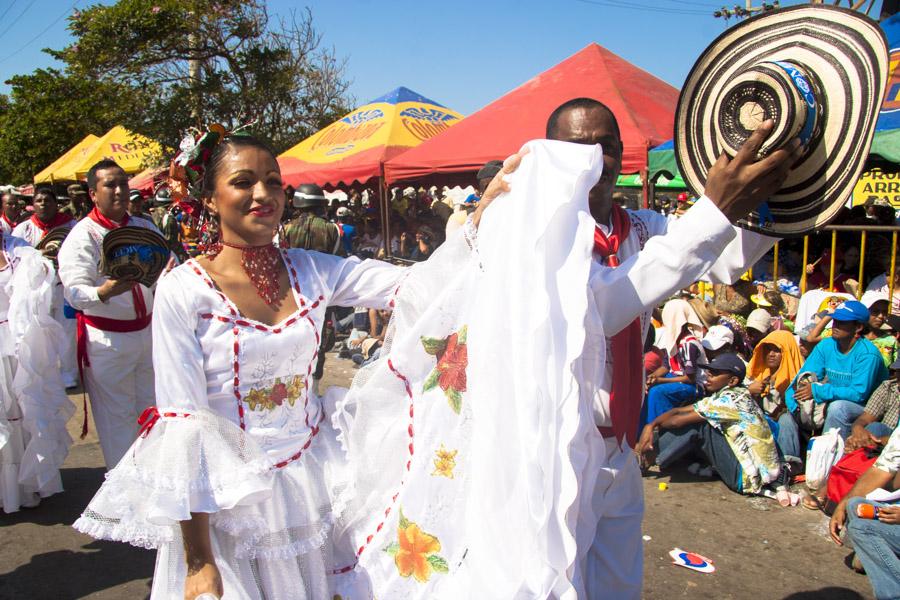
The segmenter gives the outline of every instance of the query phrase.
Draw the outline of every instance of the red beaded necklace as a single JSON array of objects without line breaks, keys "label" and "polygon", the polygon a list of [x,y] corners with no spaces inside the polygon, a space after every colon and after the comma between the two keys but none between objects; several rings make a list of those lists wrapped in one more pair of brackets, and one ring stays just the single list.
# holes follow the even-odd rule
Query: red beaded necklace
[{"label": "red beaded necklace", "polygon": [[279,294],[279,266],[281,259],[280,250],[272,243],[256,246],[239,245],[226,242],[220,240],[211,246],[206,256],[212,261],[220,253],[223,246],[241,250],[241,264],[245,272],[256,289],[259,296],[270,306],[274,308],[280,307]]}]

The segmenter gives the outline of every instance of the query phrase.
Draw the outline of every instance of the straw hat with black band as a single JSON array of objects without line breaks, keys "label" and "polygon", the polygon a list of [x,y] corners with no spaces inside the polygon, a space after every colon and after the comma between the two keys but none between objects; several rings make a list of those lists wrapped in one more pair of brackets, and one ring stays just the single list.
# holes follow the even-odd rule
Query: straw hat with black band
[{"label": "straw hat with black band", "polygon": [[685,182],[694,193],[702,194],[710,168],[723,151],[732,158],[747,138],[765,120],[774,118],[775,128],[759,152],[763,156],[799,137],[805,149],[780,190],[749,217],[739,223],[742,227],[781,237],[801,235],[828,223],[845,203],[863,168],[870,147],[879,108],[884,98],[888,73],[888,54],[885,36],[876,22],[853,10],[820,5],[778,9],[744,21],[723,33],[702,53],[683,86],[676,112],[675,133],[676,158]]}]

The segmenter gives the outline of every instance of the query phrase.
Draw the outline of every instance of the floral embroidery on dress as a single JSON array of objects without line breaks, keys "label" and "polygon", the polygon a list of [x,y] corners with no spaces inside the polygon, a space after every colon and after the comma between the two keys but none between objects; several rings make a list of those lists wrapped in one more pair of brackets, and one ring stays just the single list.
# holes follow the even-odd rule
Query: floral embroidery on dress
[{"label": "floral embroidery on dress", "polygon": [[426,392],[438,386],[443,390],[452,409],[459,415],[462,404],[462,392],[466,392],[466,368],[468,363],[466,342],[467,334],[467,326],[462,326],[459,331],[455,332],[445,339],[422,337],[421,340],[426,353],[436,356],[437,364],[424,383],[423,391]]},{"label": "floral embroidery on dress", "polygon": [[414,576],[417,581],[423,583],[428,582],[432,572],[441,573],[447,573],[449,569],[446,560],[437,554],[441,549],[441,544],[437,537],[422,531],[417,524],[405,518],[400,507],[398,530],[398,542],[394,542],[385,547],[384,551],[393,557],[399,573],[403,577]]},{"label": "floral embroidery on dress", "polygon": [[454,476],[454,469],[456,465],[455,458],[459,450],[447,450],[442,443],[439,449],[435,451],[435,458],[433,459],[434,471],[430,474],[433,476],[443,476],[453,480]]},{"label": "floral embroidery on dress", "polygon": [[283,405],[286,400],[292,408],[306,386],[304,379],[300,376],[295,376],[290,381],[282,382],[281,378],[276,378],[273,386],[269,388],[258,388],[251,389],[244,399],[250,410],[272,410]]}]

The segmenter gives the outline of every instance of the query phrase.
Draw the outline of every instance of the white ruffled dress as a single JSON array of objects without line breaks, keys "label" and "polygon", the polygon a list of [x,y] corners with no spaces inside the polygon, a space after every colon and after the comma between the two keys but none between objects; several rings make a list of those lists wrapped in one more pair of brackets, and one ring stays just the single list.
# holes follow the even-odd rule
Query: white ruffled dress
[{"label": "white ruffled dress", "polygon": [[0,271],[0,498],[4,512],[15,512],[21,507],[34,507],[43,498],[62,491],[60,471],[72,442],[65,425],[75,409],[66,396],[60,374],[60,349],[63,345],[64,336],[61,326],[50,317],[55,276],[51,263],[20,239],[5,234],[2,239],[2,251],[8,265]]},{"label": "white ruffled dress", "polygon": [[179,522],[190,519],[190,512],[210,513],[210,535],[225,591],[223,599],[352,599],[372,597],[367,578],[357,569],[354,548],[335,535],[353,491],[345,471],[346,462],[330,420],[330,406],[313,392],[311,374],[316,361],[325,309],[328,305],[388,307],[404,270],[382,262],[350,260],[302,250],[283,251],[298,310],[283,322],[270,326],[243,317],[195,260],[178,267],[160,281],[156,295],[153,324],[153,348],[158,414],[147,420],[142,434],[115,468],[74,527],[91,536],[159,549],[151,597],[182,599],[186,570]]}]

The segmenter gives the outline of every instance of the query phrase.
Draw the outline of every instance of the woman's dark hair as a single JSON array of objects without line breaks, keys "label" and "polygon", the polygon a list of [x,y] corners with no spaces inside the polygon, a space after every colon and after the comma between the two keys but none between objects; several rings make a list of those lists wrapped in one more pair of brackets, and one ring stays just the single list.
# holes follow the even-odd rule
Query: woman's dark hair
[{"label": "woman's dark hair", "polygon": [[274,159],[276,156],[274,150],[265,142],[249,135],[235,135],[233,136],[226,136],[223,141],[215,146],[206,164],[202,181],[201,195],[205,197],[211,196],[215,187],[215,183],[225,156],[228,150],[247,147],[260,149],[271,154]]},{"label": "woman's dark hair", "polygon": [[51,188],[47,187],[43,187],[36,189],[33,195],[33,200],[40,196],[44,196],[58,203],[58,199],[57,196]]}]

